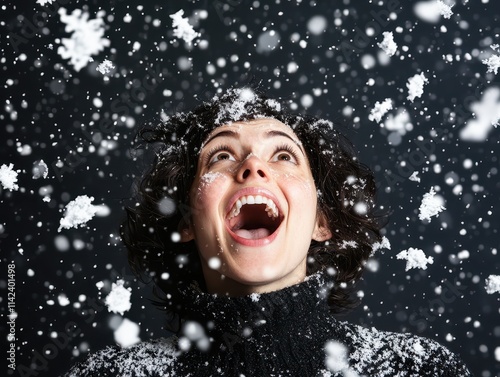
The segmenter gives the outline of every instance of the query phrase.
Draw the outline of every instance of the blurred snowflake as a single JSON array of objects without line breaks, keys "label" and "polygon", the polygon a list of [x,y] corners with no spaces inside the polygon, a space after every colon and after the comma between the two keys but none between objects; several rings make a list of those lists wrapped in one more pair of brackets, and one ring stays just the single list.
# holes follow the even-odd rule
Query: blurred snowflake
[{"label": "blurred snowflake", "polygon": [[45,6],[46,3],[52,4],[54,0],[37,0],[37,3],[42,6]]},{"label": "blurred snowflake", "polygon": [[92,55],[96,55],[110,45],[110,41],[104,37],[104,22],[103,17],[105,12],[101,11],[97,13],[97,18],[89,20],[89,12],[84,12],[80,9],[75,9],[69,16],[65,8],[60,8],[59,12],[62,22],[66,24],[65,31],[72,32],[71,38],[62,38],[62,46],[60,46],[57,51],[60,56],[64,59],[69,59],[75,70],[79,71],[88,64],[89,61],[92,61]]}]

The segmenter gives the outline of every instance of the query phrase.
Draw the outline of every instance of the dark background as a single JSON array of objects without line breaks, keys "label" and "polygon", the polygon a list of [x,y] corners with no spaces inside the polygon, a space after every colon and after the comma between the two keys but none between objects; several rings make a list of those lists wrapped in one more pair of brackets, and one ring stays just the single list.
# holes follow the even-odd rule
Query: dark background
[{"label": "dark background", "polygon": [[[134,179],[145,163],[130,159],[130,144],[136,125],[157,115],[163,109],[167,113],[188,109],[213,95],[217,89],[257,82],[273,96],[295,104],[297,111],[311,113],[336,122],[354,142],[362,160],[374,170],[380,183],[379,203],[393,213],[385,231],[393,249],[376,255],[358,288],[365,294],[362,303],[347,320],[389,331],[406,331],[433,338],[461,356],[476,376],[499,376],[500,316],[499,294],[488,295],[484,289],[486,276],[499,273],[499,229],[498,129],[492,129],[487,140],[473,143],[459,139],[459,132],[472,117],[471,103],[480,101],[486,88],[499,87],[499,76],[488,72],[481,60],[493,52],[488,45],[500,42],[500,4],[496,1],[457,1],[453,16],[433,24],[420,20],[413,11],[414,2],[292,1],[259,2],[229,1],[142,2],[58,1],[44,7],[32,2],[3,1],[1,12],[2,43],[0,135],[0,165],[12,163],[19,171],[19,191],[0,190],[1,332],[7,334],[7,264],[14,261],[16,268],[16,363],[21,376],[56,376],[88,352],[114,343],[113,332],[122,317],[107,311],[102,302],[112,283],[121,277],[132,290],[132,309],[122,316],[141,325],[141,340],[168,335],[162,328],[162,315],[150,304],[151,289],[136,282],[127,267],[126,253],[117,236],[124,206],[132,193]],[[62,8],[88,11],[92,20],[100,10],[105,11],[106,36],[111,43],[79,72],[56,52],[61,38],[69,37],[56,10]],[[392,98],[395,108],[405,107],[413,126],[395,146],[388,142],[389,132],[367,118],[376,101]],[[94,204],[105,204],[112,210],[108,216],[91,219],[84,228],[57,231],[65,204],[83,194],[95,197]],[[182,9],[201,35],[193,47],[174,39],[169,15]],[[445,200],[446,210],[429,223],[418,220],[418,206],[432,186]],[[426,270],[405,270],[405,262],[394,257],[408,247],[421,248],[435,260]],[[384,66],[377,58],[383,31],[393,31],[399,52]],[[406,79],[422,71],[429,80],[422,97],[407,101]],[[43,158],[49,167],[48,179],[32,179],[32,164]],[[322,16],[328,25],[318,36],[308,31],[308,21],[315,16]],[[259,43],[260,35],[272,29],[279,43],[271,50]],[[95,67],[106,58],[116,67],[105,81]],[[393,6],[395,17],[381,28],[378,16]],[[43,202],[40,187],[51,186],[50,203]],[[370,68],[363,67],[362,56],[372,55],[377,62]],[[313,104],[307,109],[300,102],[305,93],[313,96]],[[64,293],[71,304],[62,307],[57,298]],[[420,183],[408,179],[412,171],[419,171]],[[296,73],[286,70],[291,61],[299,65]],[[375,29],[372,37],[363,33],[369,25]],[[31,154],[19,153],[26,144],[31,147]],[[113,113],[120,113],[122,120],[112,122]],[[102,295],[94,284],[104,281]],[[292,41],[297,34],[307,45]],[[472,167],[463,167],[466,159],[472,160]],[[57,160],[65,162],[64,169],[56,166]],[[94,98],[102,100],[102,106],[97,108]],[[128,24],[123,21],[127,13],[132,17]],[[7,343],[3,337],[2,356]],[[460,183],[462,190],[452,191]]]}]

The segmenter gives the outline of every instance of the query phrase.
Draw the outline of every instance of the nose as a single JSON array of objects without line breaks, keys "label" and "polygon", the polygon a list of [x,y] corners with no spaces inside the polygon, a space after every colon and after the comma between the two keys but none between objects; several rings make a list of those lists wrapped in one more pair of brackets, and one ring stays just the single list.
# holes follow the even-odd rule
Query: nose
[{"label": "nose", "polygon": [[238,169],[236,177],[237,181],[242,183],[249,180],[254,179],[268,181],[270,176],[267,166],[256,156],[251,156],[245,160]]}]

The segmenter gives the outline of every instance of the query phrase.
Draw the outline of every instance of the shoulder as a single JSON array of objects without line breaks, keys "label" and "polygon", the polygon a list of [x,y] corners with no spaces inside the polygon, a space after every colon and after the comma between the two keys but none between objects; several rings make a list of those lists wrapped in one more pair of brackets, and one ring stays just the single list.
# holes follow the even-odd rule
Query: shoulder
[{"label": "shoulder", "polygon": [[87,359],[74,365],[63,377],[119,376],[124,377],[155,376],[171,376],[176,357],[175,338],[162,338],[146,342],[142,342],[127,348],[122,348],[118,346],[109,346],[95,353],[88,355]]},{"label": "shoulder", "polygon": [[349,358],[353,366],[358,372],[370,375],[376,372],[380,373],[383,369],[387,376],[448,376],[461,377],[472,376],[461,359],[436,341],[406,333],[399,333],[380,331],[374,328],[369,328],[342,322],[346,329],[346,340],[350,347]]}]

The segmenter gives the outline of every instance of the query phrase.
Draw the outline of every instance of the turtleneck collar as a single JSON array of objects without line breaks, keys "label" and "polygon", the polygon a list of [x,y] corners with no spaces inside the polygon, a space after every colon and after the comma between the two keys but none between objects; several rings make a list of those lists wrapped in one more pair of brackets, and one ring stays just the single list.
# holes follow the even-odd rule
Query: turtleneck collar
[{"label": "turtleneck collar", "polygon": [[326,272],[319,272],[308,277],[301,283],[273,292],[236,297],[222,296],[203,292],[197,285],[193,284],[180,292],[185,296],[187,304],[188,320],[194,320],[205,326],[214,338],[231,335],[247,338],[260,334],[269,334],[286,332],[301,333],[315,320],[328,314],[327,298],[329,287],[331,288],[333,283],[333,277]]}]

